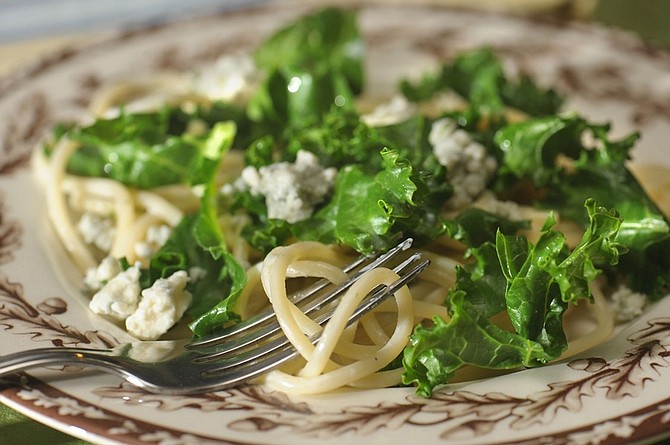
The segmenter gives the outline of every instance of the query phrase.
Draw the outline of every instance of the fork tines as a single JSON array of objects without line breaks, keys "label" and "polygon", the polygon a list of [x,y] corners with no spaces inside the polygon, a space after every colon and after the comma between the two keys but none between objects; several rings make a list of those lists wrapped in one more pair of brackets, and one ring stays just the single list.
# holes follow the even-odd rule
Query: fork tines
[{"label": "fork tines", "polygon": [[[262,344],[254,343],[253,348],[237,347],[209,348],[205,354],[193,360],[197,363],[207,364],[207,368],[203,373],[203,377],[214,378],[225,376],[230,385],[248,381],[277,367],[296,356],[297,352],[283,335],[277,335]],[[430,260],[422,259],[420,253],[415,253],[392,269],[401,277],[390,285],[380,285],[365,298],[351,316],[348,323],[352,324],[371,311],[412,280],[430,265]],[[333,315],[334,307],[316,316],[314,320],[321,325],[325,324]],[[340,285],[326,295],[323,299],[329,299],[333,293],[341,294]],[[320,331],[309,338],[312,343],[316,343],[320,337]],[[401,250],[391,255],[393,256],[402,251]]]},{"label": "fork tines", "polygon": [[[309,315],[315,312],[336,299],[352,286],[355,281],[367,271],[387,264],[411,247],[413,239],[407,238],[394,247],[383,253],[374,255],[362,255],[342,269],[346,273],[353,273],[349,278],[326,294],[319,292],[330,286],[333,287],[332,283],[325,279],[321,279],[307,288],[295,293],[290,296],[291,301],[300,307],[302,311]],[[279,332],[280,327],[276,320],[274,312],[271,307],[249,319],[205,337],[193,340],[186,348],[191,349],[208,348],[219,345],[217,352],[222,353],[227,351],[233,352],[252,344],[268,338]]]},{"label": "fork tines", "polygon": [[[249,320],[227,329],[219,334],[192,342],[186,347],[202,354],[193,360],[197,363],[209,363],[216,362],[216,370],[208,370],[208,374],[227,371],[234,367],[247,366],[257,366],[259,374],[268,370],[259,371],[263,364],[278,361],[277,366],[296,354],[286,337],[284,336],[271,308]],[[430,260],[421,260],[421,253],[416,253],[400,261],[399,257],[412,246],[412,239],[406,239],[386,252],[376,255],[361,256],[343,269],[352,275],[337,287],[326,280],[320,280],[305,290],[291,296],[292,300],[308,315],[313,315],[314,321],[322,325],[330,319],[334,311],[332,304],[366,272],[380,266],[392,267],[388,264],[399,263],[392,268],[401,278],[389,286],[380,285],[370,293],[361,303],[348,322],[353,323],[372,310],[423,271],[429,264]],[[321,334],[317,334],[309,340],[316,342]],[[280,359],[280,354],[286,358]]]}]

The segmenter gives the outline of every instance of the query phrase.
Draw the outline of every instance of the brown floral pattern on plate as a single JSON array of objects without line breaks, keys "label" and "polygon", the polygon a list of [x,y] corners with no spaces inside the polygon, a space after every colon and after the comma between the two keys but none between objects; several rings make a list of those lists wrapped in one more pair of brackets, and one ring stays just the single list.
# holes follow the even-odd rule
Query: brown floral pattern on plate
[{"label": "brown floral pattern on plate", "polygon": [[[291,443],[309,443],[316,439],[341,444],[377,439],[382,435],[385,443],[410,438],[445,444],[464,443],[606,443],[619,444],[645,440],[670,430],[670,393],[655,389],[668,385],[670,320],[654,307],[646,318],[617,343],[615,356],[588,354],[567,363],[552,365],[540,378],[534,369],[516,375],[538,379],[533,389],[525,392],[506,386],[491,391],[475,385],[441,390],[428,400],[413,395],[411,389],[398,389],[331,407],[320,399],[290,397],[257,385],[195,397],[154,396],[112,379],[81,390],[54,380],[38,380],[30,372],[0,390],[0,398],[58,427],[78,426],[89,440],[123,443],[285,443],[283,434],[288,432]],[[104,84],[163,70],[182,71],[212,62],[221,54],[249,49],[282,23],[310,9],[310,5],[270,5],[126,33],[85,46],[67,49],[0,80],[0,271],[0,335],[13,341],[3,343],[3,352],[45,344],[107,346],[117,343],[116,333],[98,327],[55,281],[53,291],[38,290],[24,269],[35,257],[33,240],[40,231],[35,215],[18,204],[13,192],[39,196],[39,189],[15,190],[17,184],[25,185],[31,151],[54,122],[79,118]],[[436,57],[452,57],[458,51],[487,44],[501,54],[509,71],[527,73],[569,95],[569,103],[590,116],[650,135],[642,150],[651,160],[659,157],[656,144],[670,134],[670,55],[652,50],[629,36],[570,22],[531,22],[521,18],[420,6],[370,6],[360,2],[361,22],[370,46],[369,73],[381,90],[394,85],[399,76],[414,76],[431,66]],[[202,426],[202,432],[193,432],[201,418],[214,419],[219,428]],[[598,421],[588,420],[598,410]],[[627,406],[623,412],[612,407]]]}]

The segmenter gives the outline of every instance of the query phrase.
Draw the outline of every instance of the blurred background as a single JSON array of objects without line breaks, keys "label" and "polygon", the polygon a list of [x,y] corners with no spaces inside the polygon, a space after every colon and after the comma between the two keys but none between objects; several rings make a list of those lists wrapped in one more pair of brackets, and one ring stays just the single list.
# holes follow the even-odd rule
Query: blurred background
[{"label": "blurred background", "polygon": [[[99,36],[120,29],[129,29],[189,17],[193,17],[265,3],[269,0],[43,0],[0,0],[0,77],[38,58],[42,55],[68,45],[84,42],[93,35]],[[548,16],[591,23],[637,34],[651,46],[670,50],[670,0],[375,0],[379,2],[426,3],[447,5],[464,8],[477,8],[529,16]],[[0,442],[9,444],[58,445],[80,445],[85,443],[36,422],[0,404]],[[342,0],[348,4],[354,0]]]},{"label": "blurred background", "polygon": [[[125,29],[145,26],[186,17],[192,17],[264,3],[271,0],[116,0],[112,1],[92,0],[0,0],[0,75],[29,61],[36,56],[72,42],[84,40],[92,32],[99,34],[117,29]],[[596,23],[636,33],[652,45],[670,49],[670,34],[667,30],[670,23],[670,0],[431,0],[375,0],[379,2],[426,3],[441,4],[465,8],[476,8],[532,16],[552,16]],[[352,0],[342,0],[348,4]]]}]

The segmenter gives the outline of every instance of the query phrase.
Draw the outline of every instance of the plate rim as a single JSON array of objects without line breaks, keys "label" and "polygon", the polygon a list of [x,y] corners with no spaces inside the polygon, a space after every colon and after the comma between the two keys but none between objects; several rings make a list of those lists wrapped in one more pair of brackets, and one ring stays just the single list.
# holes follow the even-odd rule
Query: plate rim
[{"label": "plate rim", "polygon": [[[0,103],[17,83],[16,79],[20,78],[24,81],[32,79],[63,63],[67,63],[72,57],[84,55],[89,51],[101,49],[106,45],[114,45],[162,29],[168,28],[176,24],[172,22],[141,29],[120,32],[110,37],[106,37],[99,41],[70,47],[46,56],[22,70],[16,70],[11,74],[0,79]],[[579,24],[571,23],[567,26],[589,30],[598,33],[606,32],[616,38],[624,39],[627,43],[637,43],[631,39],[640,41],[625,33],[617,31]],[[205,18],[208,20],[216,19],[216,17],[225,16],[229,18],[231,14],[256,14],[265,10],[271,10],[276,6],[271,3],[253,6],[249,9],[231,12],[229,11]],[[10,401],[10,403],[19,403],[12,395],[18,396],[19,387],[12,387],[0,390],[0,399]],[[656,53],[652,51],[649,55],[656,60],[660,60],[670,66],[670,53],[664,52]],[[40,382],[31,378],[25,381],[38,388],[47,389],[57,389],[44,382]],[[375,2],[353,2],[362,6],[383,7]],[[19,411],[30,417],[38,411],[29,409],[25,412]],[[194,18],[185,20],[191,22],[198,22],[203,19]],[[428,7],[444,9],[450,9],[429,4]],[[663,432],[659,437],[670,436],[670,432]],[[96,437],[93,439],[110,439],[105,436]],[[60,429],[68,434],[72,434],[71,430]],[[25,164],[21,163],[16,168],[25,168]],[[649,435],[639,437],[641,439],[650,439]],[[80,438],[86,440],[92,440],[85,435]],[[660,403],[670,403],[670,396],[669,398]],[[642,44],[640,50],[648,47]],[[415,7],[426,7],[426,5],[419,5]],[[211,440],[203,436],[203,440]],[[500,15],[487,12],[486,14]]]}]

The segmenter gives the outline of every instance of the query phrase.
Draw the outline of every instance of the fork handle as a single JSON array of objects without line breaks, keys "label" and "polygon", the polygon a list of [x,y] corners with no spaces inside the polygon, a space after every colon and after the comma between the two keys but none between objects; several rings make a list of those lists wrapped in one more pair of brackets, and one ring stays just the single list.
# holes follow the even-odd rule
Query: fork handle
[{"label": "fork handle", "polygon": [[93,367],[117,374],[125,378],[128,374],[111,358],[119,354],[110,349],[104,350],[88,350],[84,348],[52,347],[21,351],[0,357],[0,377],[34,368],[54,366],[64,366],[68,365]]}]

